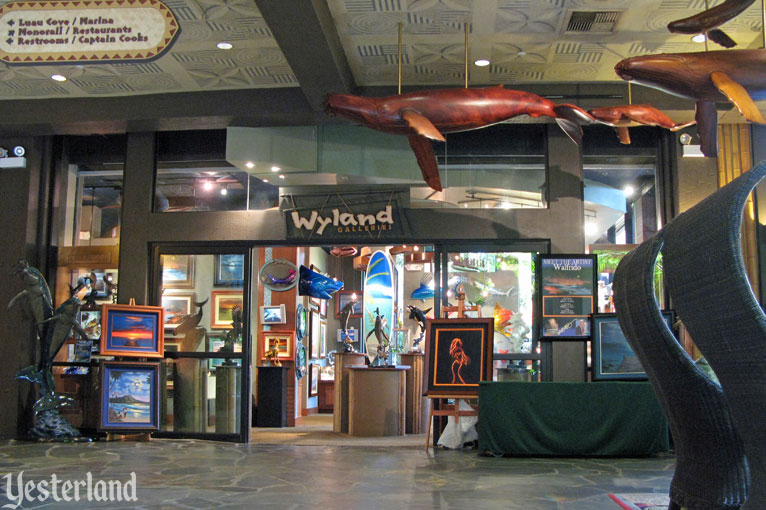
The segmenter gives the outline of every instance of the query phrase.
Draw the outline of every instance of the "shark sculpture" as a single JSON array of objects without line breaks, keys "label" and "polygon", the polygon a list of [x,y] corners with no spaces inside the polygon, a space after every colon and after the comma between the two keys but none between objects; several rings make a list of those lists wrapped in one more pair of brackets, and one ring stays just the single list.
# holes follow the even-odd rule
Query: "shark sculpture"
[{"label": "shark sculpture", "polygon": [[300,275],[298,285],[299,290],[298,294],[301,296],[308,296],[321,299],[331,299],[333,294],[343,288],[344,283],[331,278],[301,265],[299,269]]},{"label": "shark sculpture", "polygon": [[600,107],[589,110],[588,113],[594,117],[598,122],[611,126],[615,129],[618,137],[623,144],[631,144],[628,128],[642,125],[647,126],[657,126],[674,131],[679,130],[694,124],[694,122],[684,123],[677,123],[661,111],[649,105],[621,105],[609,107]]},{"label": "shark sculpture", "polygon": [[706,33],[707,37],[714,42],[724,47],[729,48],[736,46],[736,42],[732,40],[729,36],[717,27],[725,23],[740,14],[756,0],[726,0],[720,4],[699,13],[693,16],[673,21],[667,25],[669,31],[673,33],[692,34]]},{"label": "shark sculpture", "polygon": [[615,66],[615,71],[622,79],[655,88],[677,96],[695,100],[697,129],[701,142],[701,151],[706,156],[713,157],[717,155],[717,114],[715,102],[728,100],[733,103],[747,120],[766,125],[766,120],[753,100],[766,99],[766,50],[756,49],[649,55],[625,59]]},{"label": "shark sculpture", "polygon": [[442,191],[436,158],[430,141],[446,142],[444,134],[471,130],[490,126],[523,114],[534,117],[547,116],[555,119],[558,124],[574,142],[579,144],[582,136],[581,125],[593,122],[593,118],[584,110],[577,106],[568,104],[557,104],[545,98],[528,92],[506,89],[500,86],[485,88],[474,88],[427,90],[380,98],[370,98],[347,94],[329,94],[325,101],[325,111],[330,116],[339,115],[350,119],[370,128],[393,134],[406,135],[415,155],[425,181],[433,190]]}]

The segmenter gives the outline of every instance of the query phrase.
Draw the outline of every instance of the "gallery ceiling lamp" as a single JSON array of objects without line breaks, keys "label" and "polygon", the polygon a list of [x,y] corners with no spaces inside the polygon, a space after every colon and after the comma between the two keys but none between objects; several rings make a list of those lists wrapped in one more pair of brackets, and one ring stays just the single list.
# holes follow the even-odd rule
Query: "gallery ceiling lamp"
[{"label": "gallery ceiling lamp", "polygon": [[220,193],[222,195],[226,196],[228,193],[227,187],[225,186],[221,188]]},{"label": "gallery ceiling lamp", "polygon": [[281,167],[275,165],[271,167],[271,171],[274,172],[279,172],[281,169]]},{"label": "gallery ceiling lamp", "polygon": [[697,34],[692,37],[691,40],[696,43],[702,43],[706,41],[706,36],[703,32],[702,34]]},{"label": "gallery ceiling lamp", "polygon": [[51,79],[55,81],[62,82],[66,81],[67,79],[64,75],[60,74],[52,74],[50,77]]},{"label": "gallery ceiling lamp", "polygon": [[285,176],[282,174],[280,174],[279,177],[279,179],[285,179]]},{"label": "gallery ceiling lamp", "polygon": [[626,197],[630,198],[635,193],[635,189],[632,185],[628,184],[623,188],[623,192]]},{"label": "gallery ceiling lamp", "polygon": [[211,191],[213,187],[212,181],[206,180],[204,181],[203,182],[203,189],[206,191]]},{"label": "gallery ceiling lamp", "polygon": [[245,164],[245,166],[249,169],[250,169],[254,168],[255,164],[251,161],[247,161]]},{"label": "gallery ceiling lamp", "polygon": [[233,48],[232,44],[226,41],[222,41],[217,43],[216,48],[224,50],[228,50]]},{"label": "gallery ceiling lamp", "polygon": [[490,63],[490,61],[486,59],[478,59],[474,61],[474,65],[475,65],[478,67],[485,67],[489,65]]}]

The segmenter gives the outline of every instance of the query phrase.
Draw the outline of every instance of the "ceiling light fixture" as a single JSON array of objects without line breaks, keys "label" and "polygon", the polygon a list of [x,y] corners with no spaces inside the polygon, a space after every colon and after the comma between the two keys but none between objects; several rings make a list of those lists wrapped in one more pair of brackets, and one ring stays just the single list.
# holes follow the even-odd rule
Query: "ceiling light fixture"
[{"label": "ceiling light fixture", "polygon": [[217,43],[217,48],[224,50],[228,50],[233,48],[233,46],[230,42],[222,41]]},{"label": "ceiling light fixture", "polygon": [[263,181],[261,182],[268,183],[269,181],[269,180],[265,178],[261,180]]},{"label": "ceiling light fixture", "polygon": [[278,166],[272,166],[271,169],[272,172],[278,172],[282,169]]},{"label": "ceiling light fixture", "polygon": [[209,181],[204,181],[203,185],[203,189],[206,191],[208,191],[212,190],[213,186],[213,184]]},{"label": "ceiling light fixture", "polygon": [[225,187],[220,190],[221,195],[227,196],[226,195],[228,194],[228,191],[226,187]]},{"label": "ceiling light fixture", "polygon": [[247,161],[245,165],[248,169],[250,169],[254,168],[255,164],[251,161]]},{"label": "ceiling light fixture", "polygon": [[703,33],[695,35],[691,39],[692,41],[698,43],[704,43],[706,39],[706,37],[704,33]]},{"label": "ceiling light fixture", "polygon": [[60,74],[53,74],[49,77],[55,81],[63,82],[67,80],[68,79],[64,76]]},{"label": "ceiling light fixture", "polygon": [[635,192],[635,188],[631,185],[627,185],[623,188],[623,192],[626,197],[631,197]]},{"label": "ceiling light fixture", "polygon": [[279,179],[285,179],[285,176],[282,174],[280,174],[279,177]]},{"label": "ceiling light fixture", "polygon": [[478,59],[476,60],[475,60],[474,64],[479,67],[484,67],[489,65],[490,63],[490,61],[486,59]]}]

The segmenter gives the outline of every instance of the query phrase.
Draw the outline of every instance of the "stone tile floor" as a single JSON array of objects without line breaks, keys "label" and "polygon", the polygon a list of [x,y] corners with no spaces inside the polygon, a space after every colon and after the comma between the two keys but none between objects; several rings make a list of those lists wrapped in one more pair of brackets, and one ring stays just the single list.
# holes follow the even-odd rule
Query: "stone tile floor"
[{"label": "stone tile floor", "polygon": [[[620,510],[608,497],[608,493],[667,493],[674,467],[673,455],[637,458],[496,458],[479,456],[475,450],[426,450],[422,448],[260,445],[249,445],[189,440],[154,440],[147,442],[97,442],[89,444],[41,444],[10,441],[0,444],[0,507],[9,503],[8,473],[12,479],[10,496],[16,499],[18,474],[23,471],[23,482],[49,480],[54,473],[59,480],[84,481],[90,472],[93,480],[129,480],[133,471],[136,475],[136,502],[88,501],[82,493],[80,502],[54,501],[50,495],[42,501],[24,502],[19,508],[105,509],[110,508],[158,509],[267,508],[317,510],[340,509],[419,509]],[[30,495],[42,496],[35,488]]]}]

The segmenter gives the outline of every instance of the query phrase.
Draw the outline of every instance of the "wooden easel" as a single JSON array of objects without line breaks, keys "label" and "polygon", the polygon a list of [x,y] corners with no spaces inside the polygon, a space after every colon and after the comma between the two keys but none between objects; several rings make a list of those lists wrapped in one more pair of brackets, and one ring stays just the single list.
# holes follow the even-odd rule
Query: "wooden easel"
[{"label": "wooden easel", "polygon": [[[434,394],[425,395],[429,398],[429,416],[427,424],[427,434],[425,446],[427,452],[430,440],[430,433],[434,416],[454,416],[456,422],[459,422],[460,416],[478,416],[478,408],[472,405],[473,410],[459,410],[459,399],[469,400],[470,399],[478,399],[478,394]],[[438,400],[439,409],[434,410],[434,400]],[[452,399],[456,400],[455,404],[447,404],[447,399]]]},{"label": "wooden easel", "polygon": [[477,304],[475,305],[470,305],[466,306],[465,302],[466,296],[461,284],[459,285],[456,294],[457,306],[443,306],[442,309],[444,318],[448,318],[450,313],[457,312],[457,318],[466,318],[465,312],[472,311],[477,313],[477,317],[481,318],[481,306]]}]

